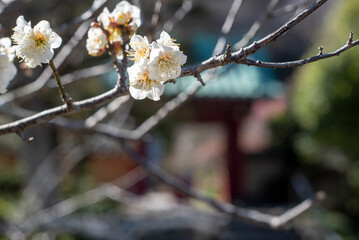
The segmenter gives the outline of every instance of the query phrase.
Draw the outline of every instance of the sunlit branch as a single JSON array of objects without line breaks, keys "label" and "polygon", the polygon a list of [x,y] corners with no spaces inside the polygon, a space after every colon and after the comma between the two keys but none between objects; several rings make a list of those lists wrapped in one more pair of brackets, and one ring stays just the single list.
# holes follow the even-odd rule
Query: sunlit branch
[{"label": "sunlit branch", "polygon": [[343,52],[359,44],[359,40],[354,41],[353,42],[351,37],[347,44],[333,52],[332,52],[325,54],[322,53],[323,49],[321,46],[320,51],[318,55],[307,58],[294,61],[284,62],[265,62],[258,60],[244,59],[243,63],[250,66],[255,66],[259,67],[272,68],[276,69],[279,68],[290,68],[303,66],[303,65],[331,57],[338,56]]}]

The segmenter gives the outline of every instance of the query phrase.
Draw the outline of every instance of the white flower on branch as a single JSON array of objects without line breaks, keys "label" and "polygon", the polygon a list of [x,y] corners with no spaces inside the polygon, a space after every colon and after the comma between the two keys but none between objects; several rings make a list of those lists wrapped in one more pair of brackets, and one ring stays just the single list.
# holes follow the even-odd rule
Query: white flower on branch
[{"label": "white flower on branch", "polygon": [[88,32],[88,37],[86,43],[86,47],[88,51],[89,55],[94,56],[98,56],[102,55],[105,51],[106,49],[106,45],[108,44],[106,35],[105,34],[100,28],[96,27],[91,27]]},{"label": "white flower on branch", "polygon": [[129,91],[132,97],[138,100],[146,98],[146,97],[152,100],[156,101],[160,100],[160,97],[163,93],[164,89],[164,85],[158,80],[153,80],[149,78],[149,73],[147,65],[148,61],[146,58],[142,62],[136,63],[128,69],[129,79]]},{"label": "white flower on branch", "polygon": [[130,45],[132,49],[129,53],[129,56],[132,58],[130,59],[136,61],[134,62],[139,62],[144,59],[149,57],[150,47],[147,37],[143,37],[139,35],[134,34],[131,39],[129,45]]},{"label": "white flower on branch", "polygon": [[10,81],[14,78],[17,72],[17,70],[15,66],[10,60],[7,54],[3,53],[1,53],[0,56],[0,93],[5,93],[7,90],[8,85]]},{"label": "white flower on branch", "polygon": [[62,41],[61,37],[57,34],[53,32],[48,21],[43,20],[38,23],[34,28],[31,28],[31,22],[26,22],[23,16],[19,16],[16,22],[17,26],[14,28],[14,33],[12,36],[12,38],[17,45],[14,46],[16,53],[18,57],[23,59],[27,66],[34,68],[42,63],[48,63],[53,57],[54,53],[53,49],[57,48],[61,45]]},{"label": "white flower on branch", "polygon": [[135,62],[133,66],[128,69],[128,71],[130,82],[130,95],[136,99],[143,99],[146,97],[156,101],[160,99],[164,89],[163,83],[170,79],[174,79],[180,76],[181,72],[181,66],[186,62],[187,58],[179,49],[179,44],[176,44],[174,39],[171,38],[168,33],[163,31],[159,39],[156,41],[149,44],[148,39],[144,37],[134,34],[130,41],[131,51],[129,51],[129,55]]},{"label": "white flower on branch", "polygon": [[187,58],[180,50],[176,50],[172,47],[164,46],[160,46],[163,44],[158,44],[154,43],[150,55],[150,60],[148,63],[149,74],[149,78],[154,79],[160,80],[160,81],[164,82],[171,79],[175,79],[179,77],[181,73],[181,66],[186,62]]},{"label": "white flower on branch", "polygon": [[140,10],[138,7],[131,4],[126,1],[122,1],[116,5],[115,9],[111,12],[106,8],[104,8],[103,12],[99,15],[97,19],[104,29],[108,31],[110,35],[109,37],[111,42],[122,41],[121,37],[121,28],[123,28],[122,30],[126,30],[131,35],[136,32],[139,26],[141,25]]},{"label": "white flower on branch", "polygon": [[7,54],[8,57],[10,61],[13,61],[15,57],[15,49],[11,46],[12,44],[11,39],[7,37],[3,37],[5,38],[0,38],[0,53],[3,54]]},{"label": "white flower on branch", "polygon": [[141,26],[140,10],[138,7],[131,4],[126,1],[121,1],[123,2],[118,3],[112,13],[113,16],[116,23],[122,25],[128,24],[130,27],[138,29],[137,28]]},{"label": "white flower on branch", "polygon": [[167,32],[163,31],[162,31],[160,35],[160,38],[157,40],[155,41],[159,44],[158,45],[170,47],[177,51],[179,51],[179,44],[177,43],[175,43],[175,39],[171,38],[169,34]]}]

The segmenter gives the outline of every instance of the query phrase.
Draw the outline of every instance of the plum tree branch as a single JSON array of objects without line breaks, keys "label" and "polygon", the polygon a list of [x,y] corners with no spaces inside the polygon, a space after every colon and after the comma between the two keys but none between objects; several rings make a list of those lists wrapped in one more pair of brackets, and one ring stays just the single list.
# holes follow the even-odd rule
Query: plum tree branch
[{"label": "plum tree branch", "polygon": [[134,151],[123,141],[121,141],[123,147],[129,156],[135,161],[149,171],[149,172],[162,181],[180,191],[188,196],[205,203],[215,209],[221,212],[229,215],[242,222],[262,227],[265,227],[273,229],[279,229],[285,227],[290,222],[294,220],[323,200],[325,197],[325,193],[321,192],[316,193],[312,198],[309,198],[278,216],[272,215],[255,210],[236,206],[232,204],[220,202],[213,199],[202,194],[195,189],[189,186],[150,161],[147,161],[141,157]]},{"label": "plum tree branch", "polygon": [[[303,20],[325,3],[328,0],[319,0],[313,4],[274,32],[246,47],[234,52],[228,52],[210,58],[197,65],[189,67],[183,68],[180,77],[187,76],[198,76],[201,72],[231,63],[244,64],[252,63],[246,58],[250,55],[274,41],[291,29],[297,24]],[[128,90],[122,87],[115,86],[114,88],[104,93],[97,96],[80,101],[73,102],[73,108],[69,109],[64,105],[52,108],[22,119],[6,124],[0,125],[0,135],[17,132],[19,129],[23,130],[34,125],[47,122],[57,117],[67,115],[78,112],[94,109],[111,101],[120,96],[128,94]],[[334,56],[358,44],[357,41],[352,42],[348,42],[347,46],[340,49],[334,54],[324,54],[314,57],[313,60],[318,60],[320,59]],[[144,131],[138,131],[140,137]],[[261,64],[267,66],[271,64]],[[290,63],[287,67],[292,67]]]},{"label": "plum tree branch", "polygon": [[265,62],[258,60],[244,59],[243,63],[250,66],[256,66],[261,67],[278,69],[279,68],[290,68],[303,66],[303,65],[331,57],[338,56],[343,52],[359,44],[359,39],[354,41],[353,42],[351,37],[345,46],[340,48],[335,51],[325,54],[322,53],[322,47],[320,48],[321,50],[319,54],[305,59],[295,60],[297,61],[281,62]]},{"label": "plum tree branch", "polygon": [[217,67],[226,65],[230,63],[242,63],[245,58],[246,58],[265,46],[277,40],[281,36],[291,29],[300,22],[302,21],[312,13],[324,4],[328,0],[319,0],[313,4],[295,17],[272,33],[261,39],[252,43],[252,44],[235,52],[232,52],[228,58],[224,62],[223,58],[224,54],[212,57],[206,60],[199,64],[183,69],[180,77],[187,76],[193,76],[206,70]]}]

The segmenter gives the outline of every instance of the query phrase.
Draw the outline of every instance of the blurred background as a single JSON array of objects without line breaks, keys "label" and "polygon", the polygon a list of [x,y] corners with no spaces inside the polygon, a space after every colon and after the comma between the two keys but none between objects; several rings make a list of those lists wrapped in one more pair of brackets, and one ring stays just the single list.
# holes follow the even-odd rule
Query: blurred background
[{"label": "blurred background", "polygon": [[[286,229],[275,231],[247,225],[219,213],[160,182],[136,164],[117,141],[99,135],[76,132],[44,124],[28,129],[25,134],[35,138],[31,144],[25,143],[16,134],[0,136],[0,239],[142,239],[331,239],[358,239],[359,233],[359,103],[359,48],[353,48],[339,56],[293,69],[272,70],[242,65],[227,65],[215,73],[210,81],[182,106],[160,123],[140,140],[126,142],[148,161],[157,164],[206,195],[241,206],[278,214],[322,190],[327,194],[325,201],[299,218]],[[92,97],[112,88],[116,83],[116,74],[107,55],[91,58],[85,49],[86,31],[78,31],[82,19],[76,18],[92,6],[93,0],[5,0],[0,3],[0,37],[10,37],[17,17],[21,14],[34,25],[41,20],[48,20],[53,28],[63,39],[64,46],[77,30],[78,42],[58,68],[69,94],[76,100]],[[223,23],[232,5],[233,0],[195,0],[187,5],[189,11],[179,23],[170,21],[184,2],[178,0],[163,0],[157,24],[152,26],[156,0],[141,0],[131,2],[142,7],[143,23],[137,34],[155,36],[163,29],[169,29],[188,58],[186,66],[197,64],[210,57],[219,37]],[[259,51],[251,58],[266,61],[289,61],[316,55],[322,45],[324,54],[344,46],[351,31],[359,34],[359,2],[355,0],[333,1],[327,3],[280,39]],[[268,35],[315,1],[280,0],[272,12],[265,14],[269,0],[244,0],[227,39],[234,46],[258,19],[263,19],[261,27],[251,42]],[[129,101],[116,107],[104,123],[120,129],[134,129],[151,116],[167,102],[188,88],[197,79],[189,77],[176,80],[176,84],[168,83],[161,101]],[[0,106],[0,124],[19,119],[9,113],[9,109],[28,115],[22,108],[36,112],[62,104],[52,78],[41,90]],[[10,91],[31,83],[38,79],[45,67],[30,70],[16,60],[19,72],[9,87]],[[95,110],[67,117],[75,121],[91,117]],[[107,7],[112,10],[117,1],[108,1]]]}]

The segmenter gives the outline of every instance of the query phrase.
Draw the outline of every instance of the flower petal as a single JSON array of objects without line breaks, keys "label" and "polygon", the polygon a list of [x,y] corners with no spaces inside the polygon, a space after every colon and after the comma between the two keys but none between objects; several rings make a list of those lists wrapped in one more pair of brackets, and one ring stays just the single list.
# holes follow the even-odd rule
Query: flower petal
[{"label": "flower petal", "polygon": [[56,48],[60,47],[61,43],[62,43],[62,39],[57,33],[53,32],[52,31],[51,42],[51,48]]},{"label": "flower petal", "polygon": [[156,101],[160,100],[160,96],[163,94],[164,90],[164,85],[162,84],[155,84],[152,89],[153,90],[148,91],[147,93],[147,97],[152,100]]},{"label": "flower petal", "polygon": [[136,88],[131,85],[130,84],[129,90],[130,94],[134,99],[141,100],[145,98],[146,98],[146,92],[140,89]]},{"label": "flower petal", "polygon": [[43,31],[51,31],[50,23],[48,21],[44,20],[41,21],[37,24],[34,26],[35,31],[36,30],[38,30],[42,32]]}]

